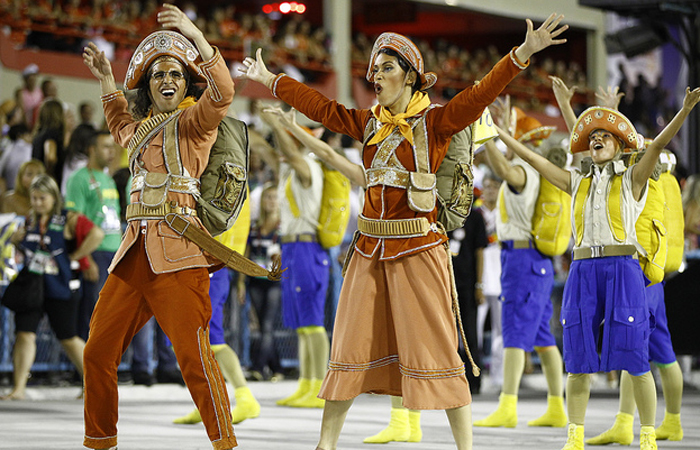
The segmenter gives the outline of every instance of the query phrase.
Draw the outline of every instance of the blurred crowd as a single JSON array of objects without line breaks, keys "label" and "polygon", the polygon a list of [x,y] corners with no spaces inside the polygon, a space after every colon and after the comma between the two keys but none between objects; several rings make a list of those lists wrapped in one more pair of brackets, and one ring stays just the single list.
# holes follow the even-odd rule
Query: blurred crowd
[{"label": "blurred crowd", "polygon": [[[81,53],[85,40],[92,40],[114,61],[128,62],[144,31],[156,29],[157,0],[45,0],[37,2],[26,2],[19,0],[2,0],[0,4],[0,26],[4,27],[15,43],[30,48]],[[244,55],[252,54],[256,48],[266,49],[265,59],[273,69],[298,70],[305,81],[313,83],[332,71],[330,56],[332,41],[324,28],[313,24],[297,13],[275,19],[267,14],[238,11],[233,3],[219,5],[206,9],[197,6],[196,2],[185,2],[181,7],[205,34],[210,43],[219,47],[222,54],[229,63],[242,60]],[[438,75],[438,82],[434,90],[435,95],[448,99],[468,85],[482,78],[504,53],[493,45],[471,51],[441,38],[432,42],[418,38],[416,42],[425,58],[426,67],[432,67]],[[557,105],[548,84],[547,75],[556,75],[568,84],[581,87],[573,100],[581,104],[589,104],[593,96],[588,88],[585,71],[578,63],[545,58],[533,60],[531,68],[516,79],[507,89],[518,106],[527,110],[543,112],[548,105]],[[351,55],[353,76],[364,79],[367,61],[375,37],[358,32],[353,36]]]}]

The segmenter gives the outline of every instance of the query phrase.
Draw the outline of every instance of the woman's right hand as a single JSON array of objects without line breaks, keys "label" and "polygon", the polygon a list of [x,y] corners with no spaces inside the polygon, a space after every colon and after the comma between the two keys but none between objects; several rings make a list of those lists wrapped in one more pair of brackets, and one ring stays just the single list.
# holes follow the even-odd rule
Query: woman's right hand
[{"label": "woman's right hand", "polygon": [[256,58],[248,57],[245,58],[242,63],[244,67],[237,70],[242,73],[243,77],[263,84],[270,89],[272,88],[272,84],[275,77],[267,68],[262,58],[262,48],[258,48],[256,52]]}]

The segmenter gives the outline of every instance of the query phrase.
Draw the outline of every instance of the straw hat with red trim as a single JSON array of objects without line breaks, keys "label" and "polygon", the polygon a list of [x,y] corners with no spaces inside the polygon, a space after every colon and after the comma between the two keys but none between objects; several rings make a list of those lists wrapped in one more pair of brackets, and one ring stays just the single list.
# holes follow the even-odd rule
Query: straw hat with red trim
[{"label": "straw hat with red trim", "polygon": [[202,60],[198,50],[184,35],[173,31],[161,30],[148,35],[137,47],[129,63],[124,84],[127,90],[135,89],[142,77],[146,74],[151,65],[157,60],[164,57],[176,58],[190,74],[193,82],[207,82],[198,65]]},{"label": "straw hat with red trim", "polygon": [[422,55],[419,50],[411,40],[404,36],[397,33],[389,32],[384,32],[375,41],[370,57],[366,78],[370,82],[374,82],[374,77],[373,68],[375,60],[381,49],[392,49],[401,55],[412,67],[419,74],[421,81],[421,86],[420,90],[426,90],[433,86],[437,80],[437,75],[432,72],[424,73],[424,61]]},{"label": "straw hat with red trim", "polygon": [[580,152],[589,150],[589,136],[595,129],[601,129],[610,132],[621,140],[624,146],[623,151],[637,150],[644,147],[643,136],[638,134],[633,124],[622,114],[619,111],[604,107],[596,106],[587,109],[579,116],[573,128],[570,141],[570,149],[572,153]]},{"label": "straw hat with red trim", "polygon": [[521,143],[532,143],[546,139],[550,136],[552,132],[556,130],[556,127],[552,126],[543,126],[540,121],[526,114],[523,110],[518,107],[513,107],[511,110],[511,129],[513,133],[513,137]]}]

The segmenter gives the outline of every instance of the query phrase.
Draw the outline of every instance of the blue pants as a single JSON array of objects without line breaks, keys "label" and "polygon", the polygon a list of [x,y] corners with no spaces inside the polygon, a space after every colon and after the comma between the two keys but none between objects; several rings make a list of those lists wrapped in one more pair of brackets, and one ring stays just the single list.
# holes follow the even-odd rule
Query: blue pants
[{"label": "blue pants", "polygon": [[664,282],[647,287],[646,289],[648,306],[654,319],[654,327],[651,332],[649,340],[649,357],[652,362],[659,364],[670,364],[676,361],[676,356],[673,347],[670,332],[669,332],[664,299]]},{"label": "blue pants", "polygon": [[83,340],[87,341],[89,334],[89,325],[93,310],[99,296],[100,291],[104,285],[108,275],[108,268],[114,256],[115,252],[101,251],[96,251],[92,253],[93,259],[97,265],[99,270],[99,279],[95,282],[86,281],[83,277],[82,284],[82,296],[79,307],[78,326],[78,334]]},{"label": "blue pants", "polygon": [[224,307],[228,298],[231,285],[232,274],[228,268],[223,268],[213,273],[210,277],[210,287],[209,291],[212,307],[212,316],[209,324],[210,330],[210,345],[216,345],[226,344],[223,325],[224,319]]},{"label": "blue pants", "polygon": [[565,287],[561,314],[564,350],[563,357],[567,372],[573,373],[594,373],[600,371],[626,370],[632,374],[649,372],[649,346],[650,324],[646,295],[645,280],[638,260],[628,256],[573,260]]},{"label": "blue pants", "polygon": [[535,249],[512,249],[502,248],[501,253],[501,263],[502,267],[501,282],[503,307],[502,308],[502,331],[504,347],[520,348],[527,352],[532,351],[535,346],[542,347],[557,345],[551,330],[550,323],[552,312],[551,294],[553,283],[554,272],[551,259],[541,254]]},{"label": "blue pants", "polygon": [[281,281],[282,291],[282,308],[284,325],[293,329],[308,326],[324,326],[324,310],[330,270],[328,253],[316,242],[294,242],[282,244],[282,268],[289,268],[284,274]]}]

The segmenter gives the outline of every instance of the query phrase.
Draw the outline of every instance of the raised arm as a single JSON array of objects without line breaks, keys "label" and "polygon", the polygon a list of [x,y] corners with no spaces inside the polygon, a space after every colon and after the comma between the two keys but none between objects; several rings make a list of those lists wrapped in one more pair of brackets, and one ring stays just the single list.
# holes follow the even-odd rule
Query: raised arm
[{"label": "raised arm", "polygon": [[101,91],[102,95],[113,93],[117,90],[116,83],[110,62],[103,51],[99,51],[98,47],[93,42],[89,42],[83,52],[83,60],[85,64],[100,83]]},{"label": "raised arm", "polygon": [[296,176],[305,188],[309,187],[311,183],[311,171],[307,162],[297,144],[282,125],[278,116],[264,110],[259,113],[261,118],[269,125],[274,134],[277,148],[294,170]]},{"label": "raised arm", "polygon": [[204,62],[209,61],[215,54],[214,50],[205,37],[203,33],[187,16],[184,12],[174,5],[164,2],[163,7],[164,9],[158,13],[157,18],[159,24],[164,27],[178,29],[182,34],[193,42],[199,51]]},{"label": "raised arm", "polygon": [[571,194],[570,173],[566,170],[561,168],[552,163],[544,157],[531,150],[521,143],[516,140],[500,127],[496,126],[500,136],[504,143],[526,162],[534,168],[551,183],[565,192]]},{"label": "raised arm", "polygon": [[553,91],[560,110],[565,121],[568,130],[570,133],[575,123],[577,118],[572,106],[571,105],[571,101],[577,88],[576,86],[568,87],[559,77],[553,76],[548,76],[552,82]]},{"label": "raised arm", "polygon": [[522,191],[526,183],[526,174],[522,167],[512,165],[510,162],[497,147],[493,141],[494,140],[488,140],[485,144],[487,162],[489,166],[497,176],[505,181],[518,192]]},{"label": "raised arm", "polygon": [[647,148],[645,154],[638,163],[633,166],[632,178],[633,194],[638,201],[646,184],[654,169],[656,163],[661,152],[671,140],[675,136],[690,113],[700,100],[700,87],[691,91],[687,86],[682,108],[659,134]]},{"label": "raised arm", "polygon": [[531,56],[540,51],[552,45],[557,45],[565,43],[567,39],[553,39],[568,29],[568,24],[556,29],[564,16],[552,13],[542,24],[536,31],[534,28],[533,23],[530,19],[526,19],[527,29],[525,40],[515,51],[515,56],[522,62],[528,61]]},{"label": "raised arm", "polygon": [[354,183],[365,188],[366,184],[364,169],[363,167],[350,161],[346,158],[338,153],[324,141],[313,136],[304,130],[296,121],[295,116],[296,111],[293,109],[286,113],[279,108],[270,108],[265,111],[277,115],[280,119],[280,123],[296,138],[307,148],[318,156],[324,162],[339,171]]}]

